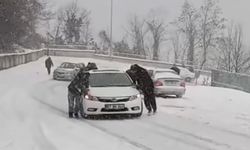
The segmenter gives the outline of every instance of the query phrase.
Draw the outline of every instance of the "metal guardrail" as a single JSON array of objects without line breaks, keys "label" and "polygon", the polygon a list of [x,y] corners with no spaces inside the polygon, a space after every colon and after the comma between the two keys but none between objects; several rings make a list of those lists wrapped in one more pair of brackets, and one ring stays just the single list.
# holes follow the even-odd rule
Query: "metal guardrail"
[{"label": "metal guardrail", "polygon": [[46,54],[46,52],[43,48],[42,50],[37,50],[30,52],[24,53],[8,54],[1,54],[0,57],[0,70],[6,69],[19,65],[27,63],[33,61],[37,60],[42,57]]},{"label": "metal guardrail", "polygon": [[[111,56],[111,57],[105,54],[97,54],[96,55],[95,50],[91,50],[71,49],[63,49],[49,48],[51,49],[46,49],[38,51],[33,51],[29,53],[17,54],[12,54],[0,55],[0,70],[5,69],[22,64],[37,60],[38,59],[43,56],[48,54],[52,56],[57,56],[76,57],[95,58],[97,59],[108,60],[130,64],[138,64],[149,67],[165,68],[169,68],[173,66],[173,63],[163,62],[165,61],[158,61],[150,60],[139,58],[134,58],[128,55],[125,56],[127,57],[121,56]],[[212,72],[208,71],[201,70],[201,74],[208,76],[210,76]]]},{"label": "metal guardrail", "polygon": [[212,81],[211,85],[213,86],[222,87],[230,88],[240,90],[247,92],[250,92],[250,75],[235,73],[223,71],[217,70],[212,70]]},{"label": "metal guardrail", "polygon": [[[88,50],[70,49],[62,49],[50,48],[49,51],[49,55],[56,56],[76,57],[84,57],[101,59],[106,60],[110,60],[118,62],[126,63],[131,64],[138,64],[149,67],[165,68],[169,68],[173,66],[173,63],[167,63],[169,62],[150,60],[148,59],[131,57],[131,55],[120,56],[116,56],[118,55],[116,52],[114,56],[109,56],[107,52],[103,51],[102,53],[96,53],[96,51],[94,50]],[[202,75],[211,76],[211,71],[199,70],[195,70],[196,72],[200,71]],[[181,66],[181,64],[176,64],[177,66]]]}]

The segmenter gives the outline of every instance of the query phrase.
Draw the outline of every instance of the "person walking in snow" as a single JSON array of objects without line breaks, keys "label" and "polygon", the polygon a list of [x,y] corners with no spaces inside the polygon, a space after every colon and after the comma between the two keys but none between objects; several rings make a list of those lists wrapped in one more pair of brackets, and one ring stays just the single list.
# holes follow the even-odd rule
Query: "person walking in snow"
[{"label": "person walking in snow", "polygon": [[157,107],[155,97],[154,90],[154,86],[153,81],[147,71],[147,70],[136,64],[133,64],[130,69],[135,73],[136,77],[136,81],[138,85],[139,89],[141,89],[144,95],[144,102],[146,107],[148,111],[148,113],[151,113],[153,109],[154,114],[157,111]]},{"label": "person walking in snow", "polygon": [[89,76],[90,74],[83,68],[81,68],[79,72],[78,72],[76,76],[71,82],[68,87],[68,112],[69,118],[72,118],[74,114],[75,119],[76,118],[79,118],[79,112],[83,117],[83,115],[82,96],[87,93],[87,89],[89,88]]},{"label": "person walking in snow", "polygon": [[52,68],[53,64],[51,57],[49,56],[45,61],[45,67],[47,68],[48,74],[49,76],[51,72],[51,66]]}]

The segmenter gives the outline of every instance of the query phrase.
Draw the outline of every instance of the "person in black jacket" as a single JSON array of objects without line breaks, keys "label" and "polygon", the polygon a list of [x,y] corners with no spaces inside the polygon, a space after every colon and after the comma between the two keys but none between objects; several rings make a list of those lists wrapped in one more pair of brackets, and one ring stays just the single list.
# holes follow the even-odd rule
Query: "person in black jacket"
[{"label": "person in black jacket", "polygon": [[180,69],[174,64],[170,69],[174,70],[179,76],[180,74]]},{"label": "person in black jacket", "polygon": [[45,61],[45,66],[47,69],[49,76],[51,72],[51,66],[52,68],[53,64],[51,57],[49,56]]},{"label": "person in black jacket", "polygon": [[136,75],[134,71],[130,69],[129,69],[127,70],[126,71],[126,72],[132,80],[135,85],[136,83],[136,79],[137,81]]},{"label": "person in black jacket", "polygon": [[93,70],[97,70],[98,68],[96,64],[97,63],[89,62],[88,63],[86,67],[88,71]]},{"label": "person in black jacket", "polygon": [[77,118],[79,118],[79,111],[82,116],[83,114],[82,97],[82,96],[87,93],[87,89],[89,88],[89,75],[91,75],[87,72],[86,72],[82,67],[76,76],[71,82],[68,87],[68,114],[71,119],[73,116],[73,115]]},{"label": "person in black jacket", "polygon": [[144,95],[144,102],[146,107],[148,111],[149,114],[150,112],[151,114],[152,108],[154,113],[157,111],[157,107],[155,97],[154,90],[154,86],[153,81],[147,71],[147,70],[143,68],[136,64],[135,64],[131,66],[131,71],[132,69],[136,76],[136,81],[140,90],[142,90],[142,91]]}]

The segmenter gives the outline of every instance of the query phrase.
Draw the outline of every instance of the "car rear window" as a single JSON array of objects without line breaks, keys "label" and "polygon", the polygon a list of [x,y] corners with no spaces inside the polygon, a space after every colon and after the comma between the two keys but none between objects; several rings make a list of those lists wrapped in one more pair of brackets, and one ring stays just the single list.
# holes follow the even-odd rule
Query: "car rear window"
[{"label": "car rear window", "polygon": [[70,63],[63,63],[63,65],[62,63],[60,67],[63,68],[67,68],[72,69],[76,67],[76,64]]},{"label": "car rear window", "polygon": [[101,87],[118,86],[132,86],[132,82],[129,78],[125,73],[94,73],[96,74],[91,74],[90,77],[89,81],[91,87]]}]

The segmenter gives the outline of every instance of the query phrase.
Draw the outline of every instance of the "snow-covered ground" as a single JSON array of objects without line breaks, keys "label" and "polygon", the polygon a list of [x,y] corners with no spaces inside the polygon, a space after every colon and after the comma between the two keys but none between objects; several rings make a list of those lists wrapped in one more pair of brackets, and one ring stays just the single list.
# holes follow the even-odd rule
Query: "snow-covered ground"
[{"label": "snow-covered ground", "polygon": [[[37,61],[0,72],[0,150],[67,150],[71,149],[96,150],[167,150],[248,150],[250,146],[250,94],[239,91],[228,89],[200,86],[188,86],[186,95],[180,99],[171,97],[167,98],[157,98],[158,108],[158,113],[154,115],[148,116],[145,111],[141,118],[135,119],[115,120],[86,120],[82,119],[76,120],[67,118],[67,88],[68,82],[52,81],[52,75],[48,76],[44,67],[44,57]],[[127,69],[129,64],[120,63],[90,59],[71,58],[61,57],[52,57],[55,65],[59,65],[62,61],[82,62],[95,61],[100,68],[106,68]]]}]

